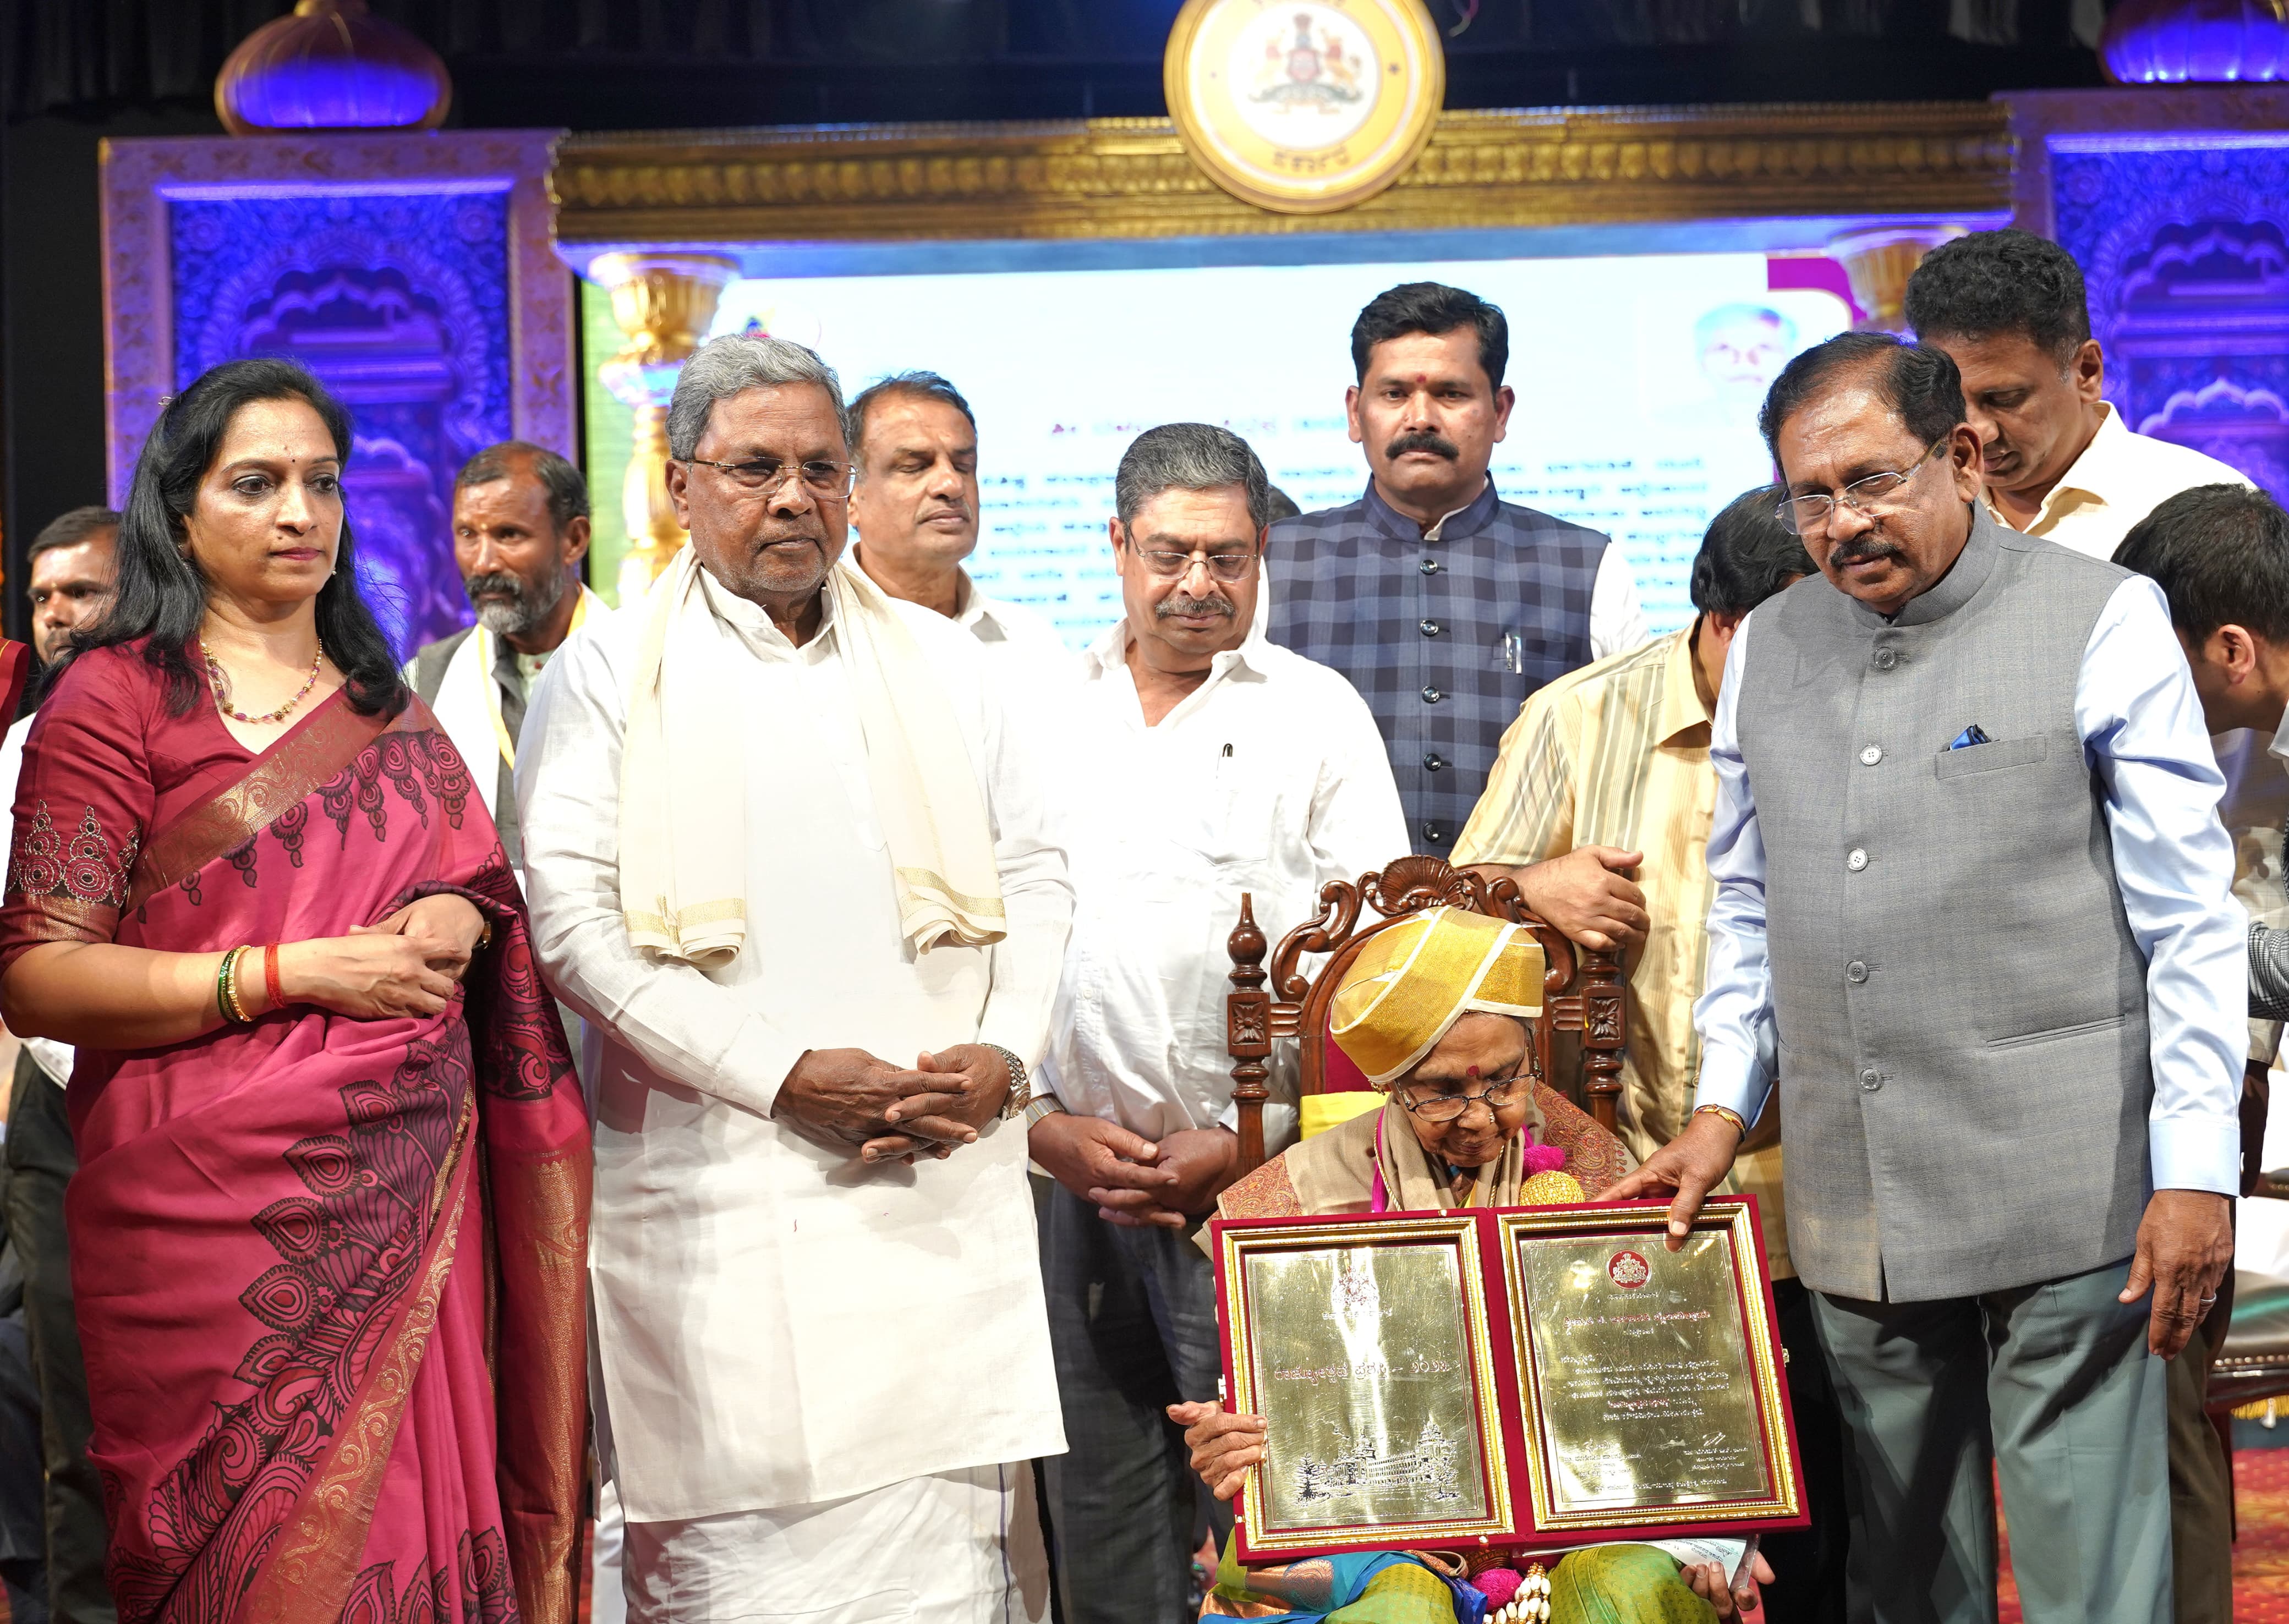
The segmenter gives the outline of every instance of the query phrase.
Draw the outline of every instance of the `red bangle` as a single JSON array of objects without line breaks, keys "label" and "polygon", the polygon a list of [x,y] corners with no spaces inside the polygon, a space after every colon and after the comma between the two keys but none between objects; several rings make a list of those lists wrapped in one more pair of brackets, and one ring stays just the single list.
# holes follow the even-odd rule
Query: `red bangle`
[{"label": "red bangle", "polygon": [[285,1007],[279,966],[279,945],[273,943],[265,949],[265,983],[273,1010]]}]

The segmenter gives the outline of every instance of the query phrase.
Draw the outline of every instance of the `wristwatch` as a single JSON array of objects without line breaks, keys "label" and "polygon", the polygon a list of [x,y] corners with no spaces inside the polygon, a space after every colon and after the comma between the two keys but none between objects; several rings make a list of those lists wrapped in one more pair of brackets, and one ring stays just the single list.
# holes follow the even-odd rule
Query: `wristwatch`
[{"label": "wristwatch", "polygon": [[1028,1068],[1015,1053],[999,1045],[984,1042],[983,1046],[1004,1058],[1009,1078],[1008,1092],[999,1115],[1004,1119],[1013,1119],[1025,1113],[1031,1098]]}]

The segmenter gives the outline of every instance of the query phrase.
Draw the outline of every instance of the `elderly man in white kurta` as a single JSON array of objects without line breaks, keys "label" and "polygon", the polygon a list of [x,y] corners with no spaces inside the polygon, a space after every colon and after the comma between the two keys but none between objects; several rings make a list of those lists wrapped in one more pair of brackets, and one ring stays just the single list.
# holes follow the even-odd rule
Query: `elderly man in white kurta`
[{"label": "elderly man in white kurta", "polygon": [[627,1515],[626,1593],[638,1624],[759,1619],[979,1624],[1047,1616],[1046,1572],[1027,1461],[1064,1450],[1018,1118],[1045,1033],[1073,904],[1065,868],[966,635],[945,621],[885,596],[841,557],[851,477],[834,375],[802,346],[742,335],[714,340],[686,364],[669,410],[669,491],[692,542],[643,599],[594,622],[548,665],[529,712],[516,774],[537,938],[550,984],[602,1034],[591,1266],[600,1351],[599,1435]]}]

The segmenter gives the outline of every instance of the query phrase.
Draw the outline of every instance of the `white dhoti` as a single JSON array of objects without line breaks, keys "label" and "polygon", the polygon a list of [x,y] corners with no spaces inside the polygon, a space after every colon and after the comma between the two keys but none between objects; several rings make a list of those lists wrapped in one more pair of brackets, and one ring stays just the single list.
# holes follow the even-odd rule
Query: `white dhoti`
[{"label": "white dhoti", "polygon": [[804,1624],[1039,1624],[1049,1617],[1049,1574],[1029,1461],[913,1477],[869,1493],[818,1504],[625,1525],[624,1569],[628,1624],[727,1624],[732,1620],[800,1620]]}]

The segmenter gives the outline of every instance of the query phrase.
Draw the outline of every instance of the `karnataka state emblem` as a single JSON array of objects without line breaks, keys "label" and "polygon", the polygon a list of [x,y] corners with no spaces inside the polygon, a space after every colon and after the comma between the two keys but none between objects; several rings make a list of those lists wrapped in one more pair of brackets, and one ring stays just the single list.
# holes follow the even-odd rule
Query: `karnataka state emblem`
[{"label": "karnataka state emblem", "polygon": [[1607,1271],[1615,1285],[1630,1291],[1642,1287],[1650,1278],[1651,1270],[1648,1262],[1643,1255],[1634,1251],[1624,1250],[1613,1254],[1609,1262]]},{"label": "karnataka state emblem", "polygon": [[1422,0],[1187,0],[1171,31],[1163,66],[1169,111],[1189,155],[1219,186],[1242,200],[1272,211],[1294,213],[1328,212],[1360,202],[1391,185],[1412,163],[1430,138],[1443,100],[1444,64],[1438,30]]}]

